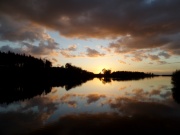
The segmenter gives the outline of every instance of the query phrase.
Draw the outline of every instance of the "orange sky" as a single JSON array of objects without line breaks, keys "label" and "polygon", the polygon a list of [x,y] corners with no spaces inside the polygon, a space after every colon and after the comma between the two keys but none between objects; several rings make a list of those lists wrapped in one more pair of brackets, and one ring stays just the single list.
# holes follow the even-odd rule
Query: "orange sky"
[{"label": "orange sky", "polygon": [[30,54],[34,56],[48,59],[52,61],[54,66],[61,66],[68,62],[87,70],[98,73],[104,68],[107,68],[113,70],[128,70],[150,72],[161,74],[169,74],[179,68],[180,64],[180,45],[179,47],[180,39],[180,15],[179,0],[128,0],[124,1],[114,0],[97,0],[88,1],[80,0],[76,1],[72,0],[65,1],[53,0],[28,0],[24,1],[18,0],[1,0],[0,9],[0,51],[12,51],[18,53],[23,53]]}]

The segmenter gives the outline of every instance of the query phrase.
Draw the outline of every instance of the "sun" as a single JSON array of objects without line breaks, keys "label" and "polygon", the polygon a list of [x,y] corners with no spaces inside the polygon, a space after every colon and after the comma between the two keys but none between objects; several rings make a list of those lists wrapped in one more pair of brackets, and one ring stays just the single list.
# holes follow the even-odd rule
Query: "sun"
[{"label": "sun", "polygon": [[102,70],[105,69],[111,69],[109,67],[104,65],[103,67],[103,65],[101,66],[96,67],[96,69],[94,69],[94,73],[96,74],[103,73]]}]

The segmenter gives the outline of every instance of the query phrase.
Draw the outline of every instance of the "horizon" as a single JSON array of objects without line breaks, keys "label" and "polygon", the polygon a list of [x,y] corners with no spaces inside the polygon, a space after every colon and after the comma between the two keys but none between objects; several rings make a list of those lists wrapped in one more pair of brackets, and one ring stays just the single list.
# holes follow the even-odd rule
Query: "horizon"
[{"label": "horizon", "polygon": [[170,75],[180,67],[180,38],[179,40],[180,32],[180,15],[179,0],[133,0],[121,1],[117,0],[91,1],[85,1],[81,0],[77,1],[71,0],[67,1],[49,0],[42,0],[34,1],[28,0],[24,1],[14,0],[2,0],[0,6],[0,51],[6,52],[10,51],[16,53],[31,55],[37,58],[47,59],[53,63],[53,66],[61,66],[69,63],[83,69],[97,74],[101,72],[103,68],[113,71],[134,71],[147,73],[151,73],[159,75]]}]

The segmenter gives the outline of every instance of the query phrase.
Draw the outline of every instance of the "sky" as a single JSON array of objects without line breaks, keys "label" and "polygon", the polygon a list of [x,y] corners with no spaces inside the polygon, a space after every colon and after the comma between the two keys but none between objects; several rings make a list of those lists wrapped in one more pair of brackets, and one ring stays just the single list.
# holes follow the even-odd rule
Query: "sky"
[{"label": "sky", "polygon": [[17,53],[24,53],[39,58],[50,60],[53,64],[53,66],[61,66],[70,63],[83,69],[96,73],[101,72],[103,68],[110,69],[113,71],[136,71],[149,72],[157,74],[170,74],[180,68],[180,7],[179,9],[180,0],[1,0],[0,5],[0,51],[6,52],[11,51]]}]

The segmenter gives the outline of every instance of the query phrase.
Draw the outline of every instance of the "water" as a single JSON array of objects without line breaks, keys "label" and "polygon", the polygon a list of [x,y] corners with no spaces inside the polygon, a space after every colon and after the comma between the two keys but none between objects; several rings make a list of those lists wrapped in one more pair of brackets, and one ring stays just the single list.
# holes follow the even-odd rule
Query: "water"
[{"label": "water", "polygon": [[37,134],[41,133],[60,134],[87,134],[117,132],[116,130],[123,132],[129,132],[128,129],[135,131],[140,131],[144,132],[148,129],[157,130],[161,133],[165,128],[169,131],[177,131],[179,126],[174,126],[180,124],[180,105],[174,101],[172,94],[172,90],[171,77],[156,77],[139,80],[123,81],[112,81],[114,80],[105,81],[95,78],[81,85],[67,91],[64,87],[53,87],[49,93],[42,93],[41,95],[37,95],[32,98],[8,103],[0,103],[0,134]]}]

